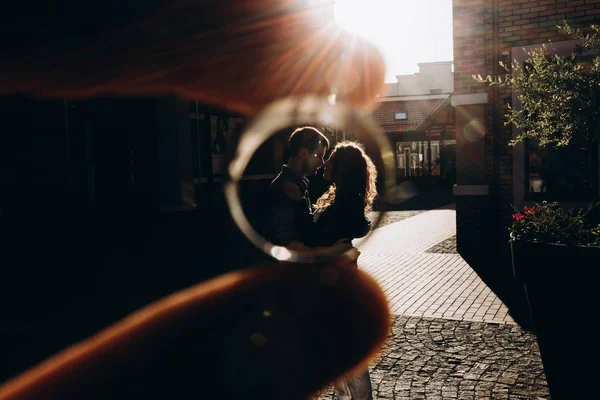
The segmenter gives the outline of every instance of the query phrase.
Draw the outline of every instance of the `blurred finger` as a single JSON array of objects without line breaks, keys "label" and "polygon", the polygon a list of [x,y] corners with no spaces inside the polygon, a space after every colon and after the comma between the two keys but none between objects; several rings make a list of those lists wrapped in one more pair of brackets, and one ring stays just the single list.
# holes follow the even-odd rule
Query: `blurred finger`
[{"label": "blurred finger", "polygon": [[238,0],[223,2],[219,0],[128,1],[108,1],[95,4],[65,0],[58,6],[51,2],[15,2],[13,6],[5,8],[0,26],[0,94],[19,92],[42,96],[86,97],[101,94],[145,94],[158,95],[175,93],[250,115],[276,99],[290,95],[338,93],[339,97],[365,107],[372,105],[384,81],[384,65],[382,56],[375,47],[356,37],[342,31],[332,23],[317,24],[324,7],[311,7],[309,2],[301,0]]},{"label": "blurred finger", "polygon": [[0,399],[120,399],[145,398],[302,399],[356,366],[363,367],[366,361],[375,354],[388,333],[388,310],[384,296],[377,284],[366,274],[354,268],[336,268],[335,277],[324,266],[286,265],[279,264],[228,274],[177,293],[140,310],[89,339],[69,348],[0,387]]}]

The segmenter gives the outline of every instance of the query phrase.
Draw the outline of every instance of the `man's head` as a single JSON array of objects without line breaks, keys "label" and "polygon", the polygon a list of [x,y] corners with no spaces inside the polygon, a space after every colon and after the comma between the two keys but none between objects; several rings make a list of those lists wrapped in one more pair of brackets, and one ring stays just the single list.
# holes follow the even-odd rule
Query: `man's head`
[{"label": "man's head", "polygon": [[305,126],[296,129],[291,135],[289,139],[289,158],[288,165],[297,173],[301,175],[313,174],[324,162],[324,157],[329,146],[329,141],[320,131],[313,127]]}]

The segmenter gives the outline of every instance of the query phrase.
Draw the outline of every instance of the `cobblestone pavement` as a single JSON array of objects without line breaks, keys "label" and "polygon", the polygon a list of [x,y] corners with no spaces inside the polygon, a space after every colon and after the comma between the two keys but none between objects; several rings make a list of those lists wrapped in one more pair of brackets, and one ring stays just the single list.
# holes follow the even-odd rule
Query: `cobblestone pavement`
[{"label": "cobblestone pavement", "polygon": [[[408,210],[406,211],[393,211],[385,212],[377,228],[381,228],[390,224],[402,221],[406,219],[417,215],[425,212],[428,210]],[[374,221],[377,216],[380,213],[376,211],[372,211],[369,215],[369,220]]]},{"label": "cobblestone pavement", "polygon": [[[492,399],[501,400],[550,399],[535,336],[513,325],[398,316],[394,318],[391,334],[378,359],[371,363],[370,369],[374,399],[415,400],[450,400]],[[335,399],[329,386],[317,398],[321,400]]]},{"label": "cobblestone pavement", "polygon": [[[378,358],[371,363],[370,369],[375,399],[474,400],[490,399],[507,400],[545,400],[550,398],[535,336],[531,332],[521,329],[510,316],[506,307],[478,276],[456,251],[455,212],[451,206],[415,215],[376,229],[368,239],[355,241],[361,252],[359,267],[368,272],[379,282],[387,297],[394,318],[390,335]],[[334,398],[330,387],[325,389],[314,399],[329,400]]]},{"label": "cobblestone pavement", "polygon": [[456,239],[456,235],[453,236],[437,244],[426,251],[428,253],[454,254],[457,254]]}]

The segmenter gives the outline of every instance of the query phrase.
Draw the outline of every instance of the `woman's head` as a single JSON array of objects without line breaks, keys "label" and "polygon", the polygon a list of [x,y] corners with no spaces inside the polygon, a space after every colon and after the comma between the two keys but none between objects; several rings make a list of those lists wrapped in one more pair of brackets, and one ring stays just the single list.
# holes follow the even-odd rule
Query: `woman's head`
[{"label": "woman's head", "polygon": [[317,207],[325,207],[333,202],[335,197],[346,196],[352,197],[357,196],[361,198],[365,206],[365,212],[370,209],[374,200],[377,195],[376,185],[377,171],[375,165],[362,146],[355,142],[345,141],[337,144],[334,148],[330,156],[324,165],[324,178],[333,183],[332,187],[317,202]]}]

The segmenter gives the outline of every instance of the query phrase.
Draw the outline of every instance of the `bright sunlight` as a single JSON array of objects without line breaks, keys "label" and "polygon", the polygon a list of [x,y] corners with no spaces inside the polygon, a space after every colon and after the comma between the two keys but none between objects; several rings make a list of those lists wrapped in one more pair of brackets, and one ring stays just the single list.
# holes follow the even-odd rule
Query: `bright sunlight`
[{"label": "bright sunlight", "polygon": [[417,63],[453,60],[452,23],[452,0],[335,0],[335,19],[337,23],[347,30],[355,33],[369,40],[378,47],[385,57],[386,65],[386,82],[396,82],[395,75],[418,73]]}]

